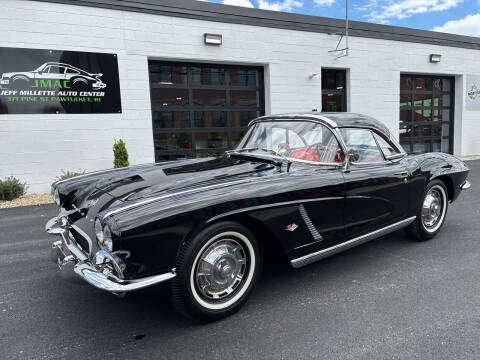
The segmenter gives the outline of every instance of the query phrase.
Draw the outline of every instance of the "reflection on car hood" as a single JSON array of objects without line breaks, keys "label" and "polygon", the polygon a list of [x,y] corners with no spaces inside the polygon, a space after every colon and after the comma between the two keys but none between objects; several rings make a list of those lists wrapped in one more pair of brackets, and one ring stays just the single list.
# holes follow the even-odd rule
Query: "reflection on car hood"
[{"label": "reflection on car hood", "polygon": [[[104,194],[108,194],[110,199],[108,206],[115,206],[119,203],[134,202],[156,196],[177,192],[185,189],[198,188],[238,180],[245,177],[263,175],[265,170],[274,169],[273,165],[223,157],[218,158],[207,158],[175,161],[163,163],[140,165],[127,168],[108,170],[89,174],[54,184],[70,203],[79,208],[89,199],[99,198]],[[69,204],[65,204],[67,209]]]}]

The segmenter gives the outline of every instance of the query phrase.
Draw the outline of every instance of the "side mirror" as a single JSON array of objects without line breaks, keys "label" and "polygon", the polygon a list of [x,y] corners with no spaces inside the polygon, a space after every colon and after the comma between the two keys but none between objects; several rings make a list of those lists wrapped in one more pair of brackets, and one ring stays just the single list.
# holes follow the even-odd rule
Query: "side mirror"
[{"label": "side mirror", "polygon": [[348,152],[349,158],[349,162],[351,163],[356,162],[360,159],[360,155],[358,150],[354,149],[350,149]]},{"label": "side mirror", "polygon": [[38,71],[38,74],[41,75],[43,74],[43,71],[39,70],[41,71]]}]

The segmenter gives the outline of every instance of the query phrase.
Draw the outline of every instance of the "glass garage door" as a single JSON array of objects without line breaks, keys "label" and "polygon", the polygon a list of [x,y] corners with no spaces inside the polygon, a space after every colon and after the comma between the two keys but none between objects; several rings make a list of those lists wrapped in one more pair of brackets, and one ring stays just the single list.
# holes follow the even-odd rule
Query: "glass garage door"
[{"label": "glass garage door", "polygon": [[454,78],[450,77],[429,76],[417,75],[401,75],[400,88],[400,142],[403,147],[408,153],[442,152],[453,153],[453,112],[454,90]]},{"label": "glass garage door", "polygon": [[232,148],[238,143],[245,132],[249,121],[264,114],[263,68],[259,67],[229,66],[208,64],[176,63],[157,61],[149,61],[149,65],[155,157],[156,161],[208,156],[220,153]]}]

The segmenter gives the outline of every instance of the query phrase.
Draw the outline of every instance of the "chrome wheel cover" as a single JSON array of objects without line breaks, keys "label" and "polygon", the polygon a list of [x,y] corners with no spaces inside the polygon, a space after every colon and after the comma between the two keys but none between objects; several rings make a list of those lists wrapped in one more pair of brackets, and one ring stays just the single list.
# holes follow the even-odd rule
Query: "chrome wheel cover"
[{"label": "chrome wheel cover", "polygon": [[424,199],[421,216],[423,225],[427,230],[432,231],[440,224],[444,214],[444,207],[445,195],[443,190],[438,186],[434,186],[429,190]]},{"label": "chrome wheel cover", "polygon": [[244,278],[247,271],[247,258],[246,251],[242,244],[236,240],[223,238],[215,241],[208,246],[201,254],[195,270],[195,276],[196,286],[201,296],[209,300],[223,300],[233,293],[239,286]]}]

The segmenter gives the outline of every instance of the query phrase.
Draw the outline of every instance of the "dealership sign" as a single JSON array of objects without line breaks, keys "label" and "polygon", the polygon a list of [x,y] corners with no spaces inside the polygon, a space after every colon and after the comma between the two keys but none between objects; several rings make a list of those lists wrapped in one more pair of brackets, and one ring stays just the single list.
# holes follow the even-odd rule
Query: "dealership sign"
[{"label": "dealership sign", "polygon": [[121,112],[121,105],[117,56],[112,54],[51,50],[8,48],[0,47],[0,114],[20,114],[77,113],[116,113]]},{"label": "dealership sign", "polygon": [[467,94],[466,101],[466,110],[480,110],[480,75],[467,75],[466,80],[466,90]]}]

